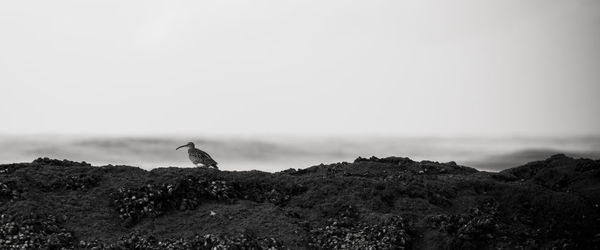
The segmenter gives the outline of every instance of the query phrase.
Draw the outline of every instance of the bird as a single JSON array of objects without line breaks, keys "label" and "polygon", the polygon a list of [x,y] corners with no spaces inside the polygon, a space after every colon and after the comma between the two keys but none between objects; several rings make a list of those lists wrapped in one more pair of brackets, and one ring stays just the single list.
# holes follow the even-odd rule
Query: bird
[{"label": "bird", "polygon": [[183,147],[188,147],[188,151],[189,157],[193,164],[197,166],[213,167],[218,170],[217,163],[208,153],[196,148],[193,142],[188,142],[187,144],[177,147],[176,150]]}]

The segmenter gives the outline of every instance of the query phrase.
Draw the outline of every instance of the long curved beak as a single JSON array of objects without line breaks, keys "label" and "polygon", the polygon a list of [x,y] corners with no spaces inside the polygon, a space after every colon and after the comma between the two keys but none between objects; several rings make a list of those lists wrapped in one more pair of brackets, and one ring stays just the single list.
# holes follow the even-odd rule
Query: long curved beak
[{"label": "long curved beak", "polygon": [[177,151],[178,149],[183,147],[187,147],[187,143],[186,145],[183,145],[176,148]]}]

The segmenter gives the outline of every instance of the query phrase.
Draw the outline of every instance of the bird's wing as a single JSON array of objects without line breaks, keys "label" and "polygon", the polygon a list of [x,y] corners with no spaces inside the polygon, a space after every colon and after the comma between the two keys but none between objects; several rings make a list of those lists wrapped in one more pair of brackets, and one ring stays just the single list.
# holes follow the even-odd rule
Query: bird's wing
[{"label": "bird's wing", "polygon": [[212,158],[209,154],[201,150],[197,149],[197,151],[193,152],[200,158],[204,161],[204,162],[213,164],[217,164],[217,162],[213,159]]}]

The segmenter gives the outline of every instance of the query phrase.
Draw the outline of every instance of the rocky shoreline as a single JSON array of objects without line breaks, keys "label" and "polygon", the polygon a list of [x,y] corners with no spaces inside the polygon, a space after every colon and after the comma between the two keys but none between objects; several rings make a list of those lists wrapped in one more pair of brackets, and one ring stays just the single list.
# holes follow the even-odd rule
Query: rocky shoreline
[{"label": "rocky shoreline", "polygon": [[345,162],[270,173],[255,171],[234,172],[197,168],[162,168],[146,171],[135,167],[110,165],[97,167],[83,162],[40,158],[32,162],[0,165],[0,249],[540,249],[593,249],[600,245],[600,161],[556,155],[545,160],[533,162],[497,173],[483,172],[456,164],[425,161],[418,162],[399,157],[377,158],[358,158],[352,163]]}]

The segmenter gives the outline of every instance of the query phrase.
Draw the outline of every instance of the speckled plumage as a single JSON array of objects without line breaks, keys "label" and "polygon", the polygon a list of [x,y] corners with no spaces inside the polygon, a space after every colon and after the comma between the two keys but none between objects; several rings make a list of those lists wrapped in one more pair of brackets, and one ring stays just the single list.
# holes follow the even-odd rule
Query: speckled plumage
[{"label": "speckled plumage", "polygon": [[209,154],[199,149],[195,148],[189,148],[188,150],[189,158],[195,165],[202,164],[202,165],[210,167],[211,166],[217,168],[217,163],[214,159],[213,160]]},{"label": "speckled plumage", "polygon": [[192,162],[194,165],[198,166],[213,167],[217,169],[218,169],[217,165],[218,163],[207,153],[199,149],[195,148],[194,144],[190,141],[188,144],[181,146],[176,149],[178,149],[182,147],[189,147],[188,152],[189,158]]}]

